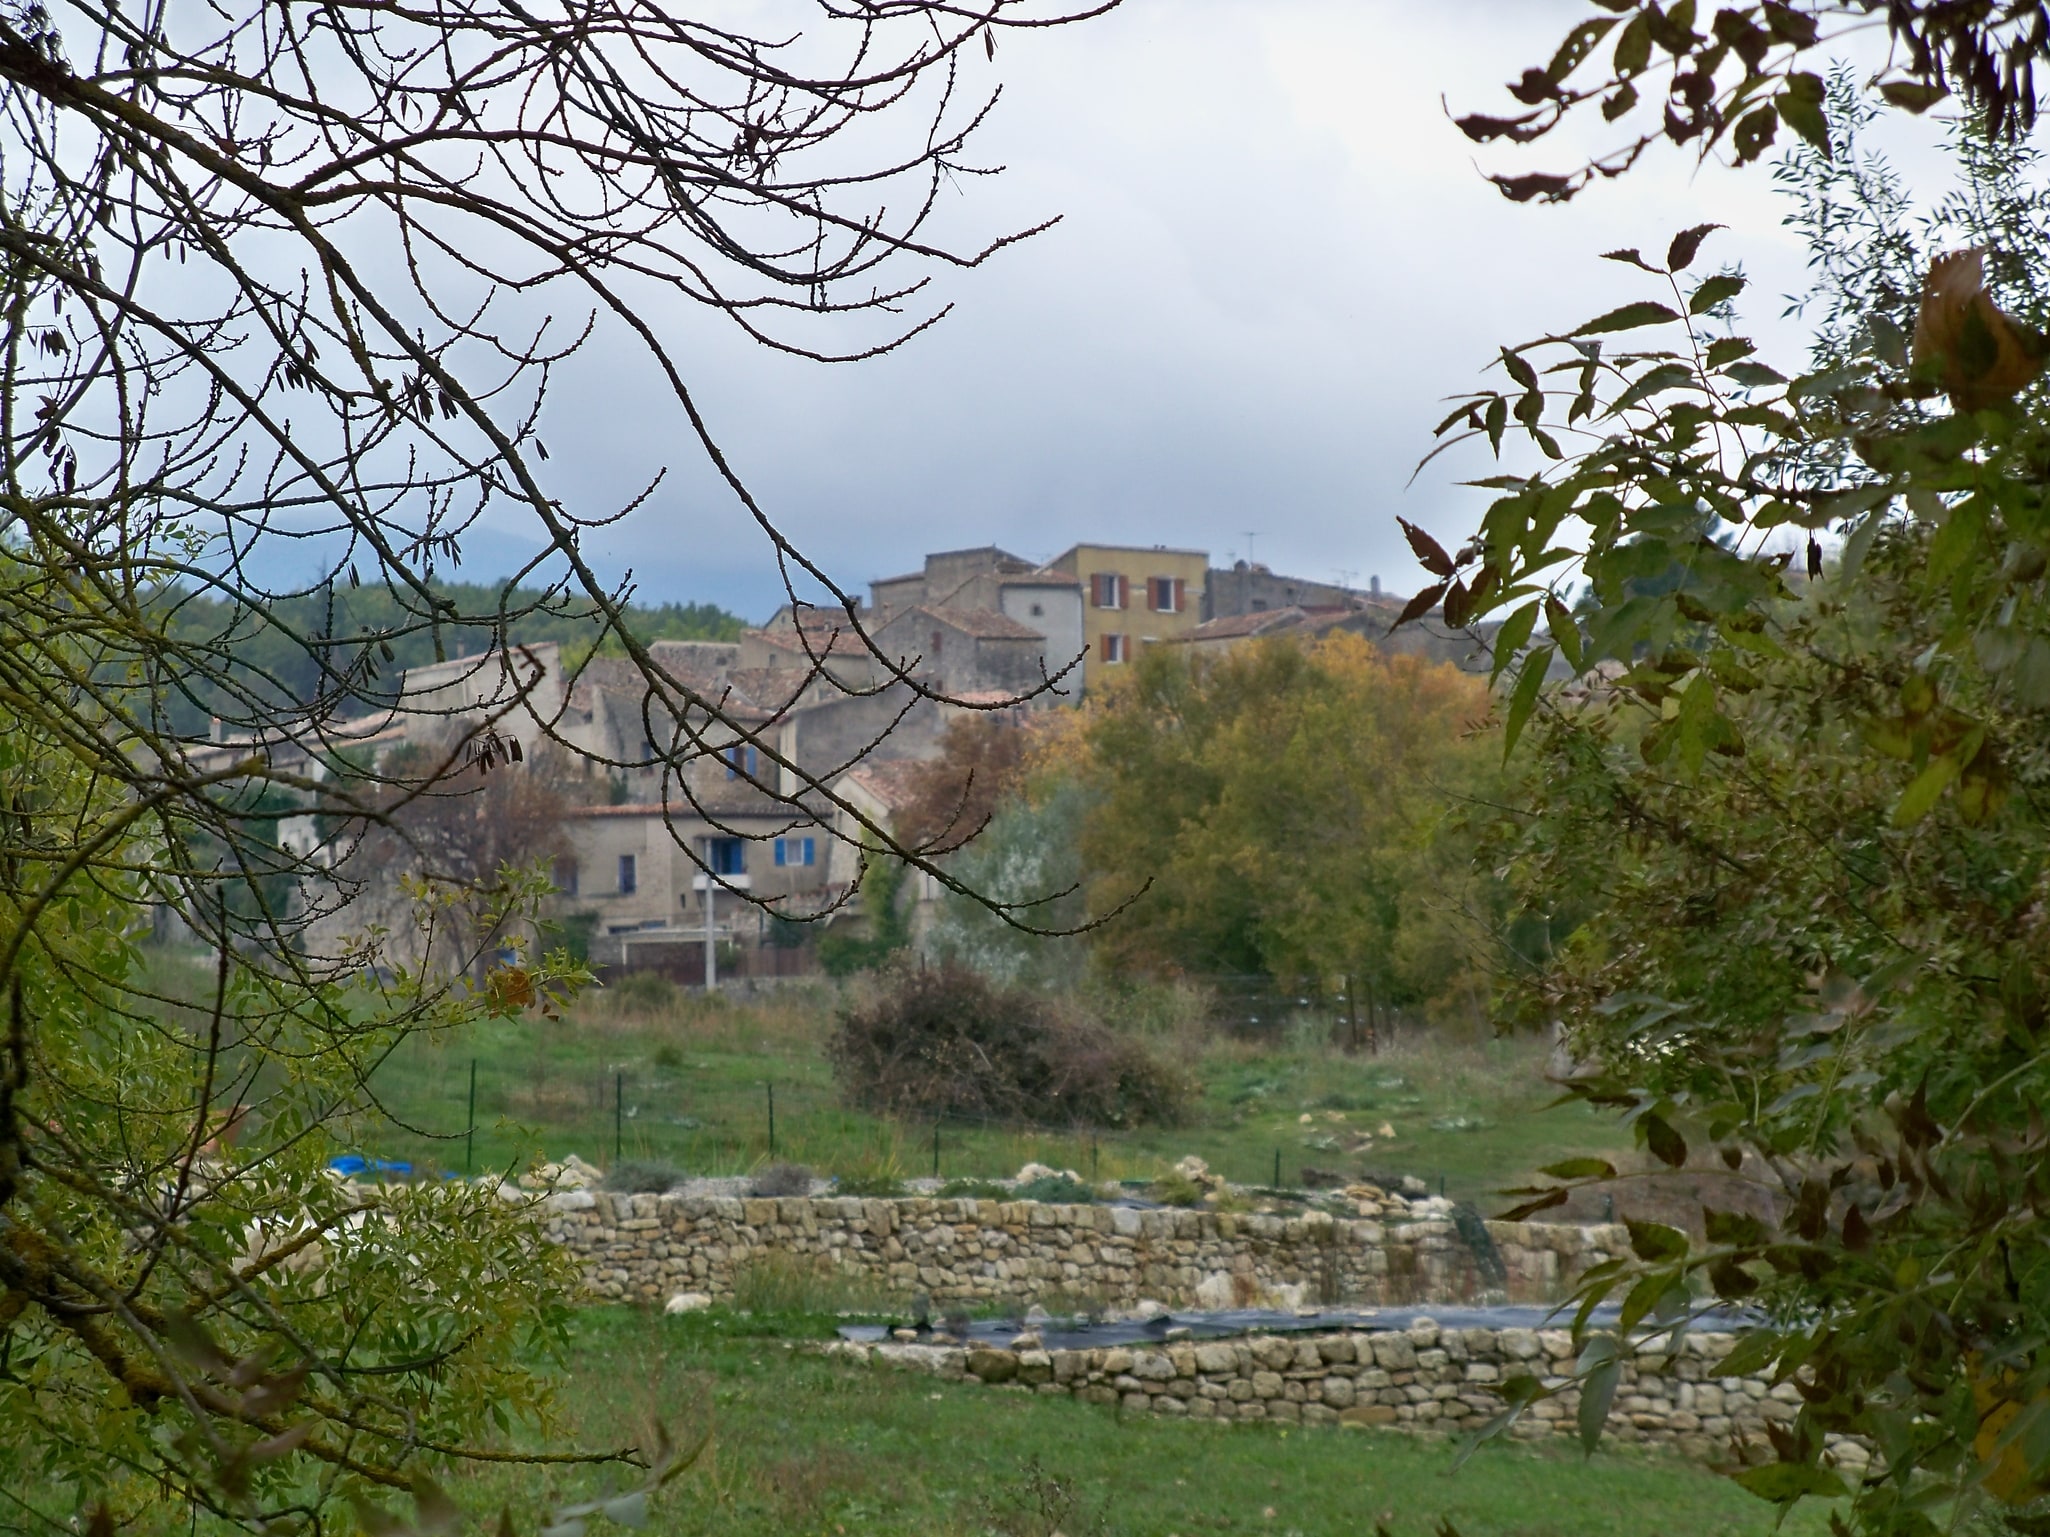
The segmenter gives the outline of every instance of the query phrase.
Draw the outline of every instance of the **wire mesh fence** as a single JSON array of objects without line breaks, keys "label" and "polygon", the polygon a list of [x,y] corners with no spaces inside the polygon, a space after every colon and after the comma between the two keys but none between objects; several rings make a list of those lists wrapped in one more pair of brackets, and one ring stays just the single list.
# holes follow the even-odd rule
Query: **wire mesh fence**
[{"label": "wire mesh fence", "polygon": [[751,1083],[695,1081],[687,1068],[608,1065],[588,1070],[535,1072],[531,1065],[485,1057],[408,1070],[400,1106],[391,1085],[378,1085],[393,1113],[381,1125],[364,1128],[364,1152],[422,1175],[515,1172],[534,1156],[557,1158],[573,1153],[607,1170],[637,1164],[652,1175],[743,1176],[777,1163],[802,1165],[855,1191],[877,1192],[913,1178],[976,1182],[1012,1177],[1032,1163],[1090,1181],[1156,1179],[1191,1152],[1203,1157],[1213,1173],[1246,1186],[1299,1185],[1333,1160],[1293,1138],[1259,1142],[1207,1134],[1207,1128],[1064,1126],[951,1115],[917,1120],[878,1115],[846,1106],[829,1080],[768,1074]]}]

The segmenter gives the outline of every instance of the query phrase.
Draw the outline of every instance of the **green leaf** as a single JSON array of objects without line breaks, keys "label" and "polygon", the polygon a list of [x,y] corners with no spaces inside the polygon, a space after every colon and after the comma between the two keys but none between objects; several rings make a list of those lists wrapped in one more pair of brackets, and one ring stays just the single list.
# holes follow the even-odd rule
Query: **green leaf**
[{"label": "green leaf", "polygon": [[1950,509],[1942,526],[1930,542],[1925,563],[1925,579],[1931,588],[1941,586],[1978,550],[1987,520],[1987,508],[1982,497],[1974,496]]},{"label": "green leaf", "polygon": [[1710,342],[1705,355],[1707,365],[1712,369],[1720,369],[1737,360],[1745,357],[1755,351],[1755,344],[1745,337],[1721,337]]},{"label": "green leaf", "polygon": [[1763,105],[1742,116],[1732,134],[1738,164],[1744,164],[1756,159],[1775,141],[1778,117],[1771,105]]},{"label": "green leaf", "polygon": [[1932,809],[1943,792],[1960,773],[1962,765],[1958,758],[1948,755],[1933,757],[1904,791],[1891,816],[1891,826],[1905,828],[1919,821]]},{"label": "green leaf", "polygon": [[1736,1246],[1750,1246],[1762,1241],[1764,1234],[1763,1225],[1757,1217],[1745,1213],[1727,1212],[1704,1206],[1703,1211],[1705,1235],[1711,1243]]},{"label": "green leaf", "polygon": [[1535,370],[1529,362],[1516,352],[1503,348],[1501,352],[1501,359],[1506,370],[1514,380],[1527,391],[1538,391],[1539,383]]},{"label": "green leaf", "polygon": [[1760,1498],[1776,1503],[1790,1503],[1803,1497],[1841,1498],[1849,1493],[1839,1476],[1811,1464],[1780,1462],[1747,1469],[1735,1475],[1735,1482]]},{"label": "green leaf", "polygon": [[1622,1362],[1614,1352],[1614,1341],[1608,1341],[1610,1348],[1607,1358],[1596,1361],[1582,1373],[1580,1397],[1577,1413],[1577,1425],[1584,1452],[1591,1455],[1598,1446],[1620,1381]]},{"label": "green leaf", "polygon": [[1617,1329],[1625,1336],[1656,1308],[1674,1285],[1671,1274],[1660,1272],[1642,1276],[1627,1294],[1618,1314]]},{"label": "green leaf", "polygon": [[1516,610],[1503,620],[1493,642],[1494,659],[1490,677],[1491,684],[1496,680],[1507,665],[1524,647],[1533,632],[1540,605],[1539,601],[1533,600]]},{"label": "green leaf", "polygon": [[1719,717],[1715,680],[1707,670],[1698,671],[1681,695],[1678,712],[1673,722],[1674,747],[1684,771],[1690,776],[1698,773],[1709,751],[1717,739],[1716,723]]},{"label": "green leaf", "polygon": [[1648,64],[1652,42],[1651,22],[1648,16],[1641,12],[1631,18],[1620,35],[1612,58],[1613,68],[1617,75],[1626,76],[1641,72]]},{"label": "green leaf", "polygon": [[1576,674],[1583,670],[1583,655],[1578,625],[1565,605],[1555,596],[1548,594],[1545,601],[1546,621],[1551,638],[1558,645]]},{"label": "green leaf", "polygon": [[1688,1239],[1683,1232],[1662,1224],[1634,1219],[1625,1219],[1633,1250],[1641,1260],[1654,1263],[1684,1258],[1688,1251]]},{"label": "green leaf", "polygon": [[1565,1204],[1570,1197],[1569,1192],[1562,1187],[1547,1191],[1530,1201],[1522,1203],[1500,1214],[1496,1220],[1508,1222],[1519,1222],[1527,1220],[1536,1213]]},{"label": "green leaf", "polygon": [[1616,1171],[1610,1163],[1601,1159],[1588,1157],[1573,1159],[1543,1167],[1539,1172],[1549,1177],[1564,1180],[1595,1179],[1616,1179]]},{"label": "green leaf", "polygon": [[1689,266],[1697,253],[1702,242],[1708,234],[1725,226],[1715,223],[1703,223],[1677,233],[1670,242],[1667,257],[1667,271],[1675,275]]},{"label": "green leaf", "polygon": [[1684,1138],[1656,1111],[1644,1114],[1638,1123],[1648,1149],[1662,1162],[1677,1169],[1685,1164],[1688,1151]]},{"label": "green leaf", "polygon": [[1527,652],[1505,719],[1504,730],[1504,762],[1508,760],[1537,702],[1554,649],[1551,645],[1541,645]]},{"label": "green leaf", "polygon": [[1641,328],[1647,326],[1676,321],[1681,318],[1678,313],[1663,305],[1652,301],[1640,301],[1620,307],[1596,318],[1577,328],[1571,335],[1583,336]]},{"label": "green leaf", "polygon": [[1722,371],[1725,376],[1744,388],[1763,388],[1786,383],[1785,377],[1769,366],[1753,361],[1743,361],[1725,367]]},{"label": "green leaf", "polygon": [[1689,314],[1697,316],[1734,297],[1746,287],[1746,281],[1743,277],[1731,274],[1719,274],[1708,278],[1696,288],[1689,301]]},{"label": "green leaf", "polygon": [[1947,88],[1935,82],[1907,80],[1883,82],[1880,87],[1881,96],[1891,105],[1919,115],[1950,94]]},{"label": "green leaf", "polygon": [[1588,57],[1596,43],[1618,24],[1618,17],[1592,18],[1575,27],[1565,38],[1545,71],[1546,77],[1554,84],[1561,83]]},{"label": "green leaf", "polygon": [[1771,1366],[1779,1357],[1783,1343],[1781,1336],[1769,1330],[1759,1329],[1741,1335],[1732,1349],[1714,1368],[1715,1375],[1736,1377],[1756,1375]]},{"label": "green leaf", "polygon": [[1678,388],[1698,389],[1693,368],[1677,363],[1666,363],[1645,371],[1608,408],[1604,415],[1616,415],[1654,394]]},{"label": "green leaf", "polygon": [[1822,98],[1819,92],[1813,96],[1793,88],[1796,81],[1817,80],[1815,76],[1798,74],[1790,77],[1789,88],[1774,99],[1773,104],[1781,120],[1827,160],[1833,159]]}]

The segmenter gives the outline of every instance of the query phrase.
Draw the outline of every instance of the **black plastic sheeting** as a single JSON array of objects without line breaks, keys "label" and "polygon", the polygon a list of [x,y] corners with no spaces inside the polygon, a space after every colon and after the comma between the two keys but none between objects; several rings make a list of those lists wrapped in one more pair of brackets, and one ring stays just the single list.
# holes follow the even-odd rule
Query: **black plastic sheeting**
[{"label": "black plastic sheeting", "polygon": [[[1037,1333],[1045,1349],[1078,1349],[1164,1343],[1172,1330],[1176,1339],[1214,1340],[1256,1333],[1317,1333],[1344,1330],[1403,1332],[1419,1319],[1431,1319],[1442,1329],[1564,1328],[1570,1325],[1575,1309],[1569,1306],[1455,1304],[1353,1309],[1337,1308],[1308,1312],[1251,1309],[1170,1313],[1147,1320],[1094,1321],[1086,1318],[1055,1318],[1035,1327],[1015,1319],[973,1320],[966,1324],[966,1343],[1008,1348],[1021,1332]],[[1737,1311],[1715,1311],[1694,1317],[1687,1326],[1693,1332],[1732,1331],[1758,1323],[1757,1317]],[[842,1338],[859,1343],[882,1343],[892,1338],[890,1325],[845,1325],[838,1331]],[[916,1343],[964,1343],[959,1328],[940,1325],[937,1330],[920,1328]],[[1619,1313],[1615,1306],[1597,1308],[1591,1321],[1612,1327]]]}]

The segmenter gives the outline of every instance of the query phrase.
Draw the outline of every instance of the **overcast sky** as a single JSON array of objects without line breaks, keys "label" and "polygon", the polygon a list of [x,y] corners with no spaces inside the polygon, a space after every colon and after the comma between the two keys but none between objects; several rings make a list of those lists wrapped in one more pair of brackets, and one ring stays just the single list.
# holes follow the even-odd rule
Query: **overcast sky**
[{"label": "overcast sky", "polygon": [[[669,316],[715,430],[767,509],[843,583],[915,567],[924,551],[991,543],[1043,559],[1080,540],[1206,548],[1220,565],[1247,553],[1281,571],[1410,590],[1418,578],[1395,524],[1398,513],[1453,536],[1472,525],[1479,497],[1452,482],[1489,471],[1484,457],[1444,458],[1404,489],[1448,395],[1473,385],[1498,345],[1564,327],[1638,295],[1627,270],[1595,258],[1618,244],[1660,251],[1674,229],[1715,219],[1733,227],[1706,247],[1701,266],[1740,260],[1753,278],[1746,329],[1798,357],[1799,330],[1779,320],[1783,295],[1801,286],[1802,253],[1780,224],[1786,207],[1761,169],[1731,172],[1671,150],[1561,209],[1512,205],[1480,178],[1474,151],[1441,109],[1501,111],[1503,81],[1544,58],[1585,4],[1569,0],[1128,0],[1119,13],[1070,29],[1006,39],[995,63],[1005,94],[980,150],[1007,173],[963,185],[958,229],[990,233],[1064,215],[1058,227],[941,287],[958,307],[941,326],[884,360],[831,368],[765,352],[707,316]],[[544,425],[562,494],[591,508],[620,493],[613,470],[659,447],[676,471],[648,506],[586,544],[606,572],[635,571],[644,600],[712,600],[759,619],[780,599],[765,541],[694,463],[665,406],[602,358],[588,358],[552,404]],[[479,534],[466,569],[481,576],[517,546]]]}]

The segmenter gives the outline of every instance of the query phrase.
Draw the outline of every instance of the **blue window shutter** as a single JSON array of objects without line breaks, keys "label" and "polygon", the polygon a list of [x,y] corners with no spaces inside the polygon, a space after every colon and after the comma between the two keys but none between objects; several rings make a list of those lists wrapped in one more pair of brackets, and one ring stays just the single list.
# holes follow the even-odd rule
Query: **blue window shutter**
[{"label": "blue window shutter", "polygon": [[802,840],[803,844],[803,853],[802,864],[811,867],[814,863],[814,838],[807,837]]},{"label": "blue window shutter", "polygon": [[779,838],[774,841],[774,865],[782,868],[786,863],[786,840]]}]

